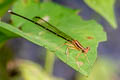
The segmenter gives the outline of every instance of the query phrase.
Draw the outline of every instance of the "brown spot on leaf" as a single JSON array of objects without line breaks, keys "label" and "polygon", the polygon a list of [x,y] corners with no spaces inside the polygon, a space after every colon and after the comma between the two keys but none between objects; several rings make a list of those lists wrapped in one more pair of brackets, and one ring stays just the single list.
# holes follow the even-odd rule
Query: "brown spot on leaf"
[{"label": "brown spot on leaf", "polygon": [[93,37],[89,36],[86,38],[92,40],[90,39],[95,39]]}]

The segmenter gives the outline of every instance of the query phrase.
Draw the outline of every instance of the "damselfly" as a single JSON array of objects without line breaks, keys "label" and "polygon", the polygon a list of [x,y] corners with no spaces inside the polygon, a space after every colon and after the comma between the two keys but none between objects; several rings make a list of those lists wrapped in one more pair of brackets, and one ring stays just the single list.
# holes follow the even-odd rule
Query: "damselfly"
[{"label": "damselfly", "polygon": [[[81,54],[81,53],[85,53],[84,54],[87,58],[87,54],[90,49],[90,47],[88,47],[84,48],[80,43],[79,41],[78,43],[78,41],[74,39],[70,36],[61,31],[57,28],[46,21],[40,17],[36,17],[34,18],[39,19],[47,24],[46,26],[43,25],[35,21],[20,15],[16,13],[11,11],[10,9],[8,12],[14,15],[18,16],[27,20],[43,28],[48,31],[61,38],[67,41],[68,42],[63,44],[68,46],[66,50],[66,54],[68,58],[69,54],[69,49],[74,49],[80,51],[81,51],[78,55],[77,53],[76,60],[78,62],[78,59]],[[87,59],[88,63],[89,63],[88,57]],[[79,65],[78,63],[76,64]]]}]

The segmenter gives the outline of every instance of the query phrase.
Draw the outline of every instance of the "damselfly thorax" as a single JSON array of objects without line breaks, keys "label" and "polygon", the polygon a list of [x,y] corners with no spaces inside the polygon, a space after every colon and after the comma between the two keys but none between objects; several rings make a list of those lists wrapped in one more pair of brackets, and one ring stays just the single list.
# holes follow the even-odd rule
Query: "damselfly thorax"
[{"label": "damselfly thorax", "polygon": [[87,54],[90,49],[90,47],[88,47],[84,48],[77,40],[73,40],[71,43],[76,47],[76,49],[80,51],[81,49],[83,53],[86,54]]}]

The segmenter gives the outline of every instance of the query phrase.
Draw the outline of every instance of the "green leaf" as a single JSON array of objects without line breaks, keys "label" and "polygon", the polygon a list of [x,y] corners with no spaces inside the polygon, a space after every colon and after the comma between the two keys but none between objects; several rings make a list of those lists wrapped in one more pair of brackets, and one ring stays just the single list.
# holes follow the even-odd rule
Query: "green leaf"
[{"label": "green leaf", "polygon": [[[18,37],[18,35],[13,33],[13,32],[10,31],[5,29],[0,26],[0,46],[1,48],[5,41],[6,41],[12,38]],[[2,23],[1,20],[0,23]],[[3,27],[5,27],[4,25]],[[7,25],[6,27],[8,27]]]},{"label": "green leaf", "polygon": [[87,3],[85,4],[89,4],[87,5],[89,6],[101,15],[111,24],[113,28],[117,28],[117,23],[115,19],[114,8],[115,0],[83,0]]},{"label": "green leaf", "polygon": [[10,7],[15,0],[0,0],[0,17],[4,15],[5,13]]},{"label": "green leaf", "polygon": [[[80,70],[76,63],[75,57],[76,57],[78,53],[81,53],[78,51],[74,50],[70,50],[69,60],[66,62],[66,53],[65,55],[66,50],[66,46],[59,48],[56,52],[56,49],[65,43],[65,40],[61,39],[61,38],[53,34],[52,33],[40,28],[40,30],[36,25],[18,17],[14,16],[12,18],[14,25],[18,27],[21,26],[22,26],[22,31],[32,38],[32,41],[35,40],[34,42],[38,42],[40,44],[37,44],[43,46],[46,48],[52,51],[55,51],[57,56],[63,61],[72,67],[73,68],[85,75],[88,75],[89,72],[96,59],[97,53],[96,49],[98,45],[98,42],[101,41],[105,40],[105,34],[103,31],[101,26],[94,21],[93,20],[89,21],[85,21],[83,20],[76,14],[77,10],[73,10],[71,9],[65,8],[56,4],[50,3],[42,3],[40,4],[34,1],[35,0],[30,0],[26,3],[23,1],[18,1],[14,6],[13,11],[18,13],[22,15],[32,19],[35,16],[39,16],[44,17],[49,16],[49,22],[54,25],[59,29],[72,37],[77,40],[81,42],[82,45],[86,47],[89,46],[90,46],[91,50],[88,53],[88,58],[90,63],[89,65],[84,55],[81,56],[83,57],[78,59],[83,62],[83,66],[80,67]],[[94,27],[94,32],[93,30]],[[88,39],[89,38],[91,39]]]},{"label": "green leaf", "polygon": [[18,37],[18,35],[12,33],[7,30],[4,31],[3,29],[4,32],[1,31],[2,27],[1,29],[1,25],[0,27],[0,48],[4,45],[6,41],[12,38]]},{"label": "green leaf", "polygon": [[[65,40],[51,33],[28,21],[15,16],[12,16],[12,18],[14,25],[18,27],[22,26],[22,31],[10,25],[4,23],[0,23],[0,25],[3,28],[21,36],[28,40],[33,42],[37,44],[38,45],[43,46],[48,49],[52,51],[64,62],[76,70],[83,74],[87,76],[89,73],[96,59],[97,55],[97,47],[99,42],[102,41],[106,40],[106,35],[102,27],[93,20],[87,21],[82,20],[81,17],[76,14],[76,10],[65,8],[56,4],[50,3],[38,3],[33,0],[28,0],[28,2],[25,2],[21,0],[14,5],[13,11],[27,17],[32,19],[35,16],[40,16],[42,17],[49,16],[49,22],[54,25],[59,29],[72,37],[76,40],[77,40],[85,47],[89,46],[90,48],[90,50],[87,55],[90,63],[89,65],[88,62],[83,54],[79,57],[79,62],[80,60],[83,64],[79,69],[78,65],[76,63],[75,57],[76,57],[78,53],[81,53],[78,51],[74,50],[70,50],[68,61],[66,62],[67,59],[65,58],[67,57],[65,53],[66,51],[66,46],[60,47],[62,44],[63,45],[65,42]],[[56,51],[56,48],[61,47],[60,48]]]},{"label": "green leaf", "polygon": [[[9,40],[11,38],[8,33],[8,35],[7,35],[0,31],[0,48],[4,45],[5,41]],[[0,29],[1,31],[1,27]]]}]

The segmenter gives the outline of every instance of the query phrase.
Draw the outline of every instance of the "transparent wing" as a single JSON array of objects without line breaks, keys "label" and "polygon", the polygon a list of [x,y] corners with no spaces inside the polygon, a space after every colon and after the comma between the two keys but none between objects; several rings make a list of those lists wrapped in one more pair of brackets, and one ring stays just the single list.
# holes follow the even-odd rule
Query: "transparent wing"
[{"label": "transparent wing", "polygon": [[56,27],[51,24],[48,22],[46,21],[50,19],[48,18],[47,17],[43,19],[43,18],[36,16],[32,19],[35,19],[33,20],[40,24],[52,31],[56,33],[57,34],[58,34],[63,37],[70,41],[74,40],[68,35],[67,35]]}]

